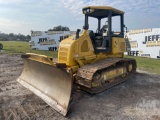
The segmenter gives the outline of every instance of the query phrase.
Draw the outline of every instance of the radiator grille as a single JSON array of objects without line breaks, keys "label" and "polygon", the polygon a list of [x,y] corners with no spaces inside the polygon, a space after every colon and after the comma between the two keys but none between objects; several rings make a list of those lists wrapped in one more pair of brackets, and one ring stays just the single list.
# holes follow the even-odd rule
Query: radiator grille
[{"label": "radiator grille", "polygon": [[61,47],[60,50],[61,51],[65,52],[66,51],[67,53],[68,49],[68,48]]},{"label": "radiator grille", "polygon": [[67,62],[67,58],[68,54],[67,55],[68,51],[68,48],[62,47],[61,46],[59,53],[59,62],[65,62],[66,63]]},{"label": "radiator grille", "polygon": [[67,52],[62,52],[60,51],[59,55],[62,56],[68,57],[67,56]]},{"label": "radiator grille", "polygon": [[67,57],[59,56],[59,61],[63,62],[62,61],[64,62],[67,61]]}]

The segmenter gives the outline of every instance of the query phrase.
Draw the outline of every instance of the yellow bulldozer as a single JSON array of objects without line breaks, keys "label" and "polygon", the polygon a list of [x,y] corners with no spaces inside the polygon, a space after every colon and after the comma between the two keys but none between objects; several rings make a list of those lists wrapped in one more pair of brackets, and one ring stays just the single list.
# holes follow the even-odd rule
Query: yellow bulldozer
[{"label": "yellow bulldozer", "polygon": [[[128,79],[135,74],[136,70],[136,60],[128,58],[124,58],[124,52],[126,52],[126,40],[124,37],[124,12],[109,6],[88,6],[81,9],[85,17],[83,31],[80,35],[80,31],[78,28],[75,36],[71,36],[65,39],[60,43],[58,53],[58,59],[57,61],[53,58],[44,55],[40,55],[31,53],[27,53],[22,55],[21,56],[24,62],[24,67],[23,71],[21,75],[18,79],[18,82],[41,98],[49,105],[60,113],[65,116],[68,110],[71,97],[71,93],[74,84],[77,84],[81,89],[86,91],[90,93],[97,93],[101,92],[118,84]],[[93,23],[98,29],[95,31],[89,30],[89,19],[91,17],[97,20],[97,23]],[[112,18],[118,18],[120,30],[115,32],[112,29],[114,25]],[[101,22],[105,20],[105,24],[101,27]]]}]

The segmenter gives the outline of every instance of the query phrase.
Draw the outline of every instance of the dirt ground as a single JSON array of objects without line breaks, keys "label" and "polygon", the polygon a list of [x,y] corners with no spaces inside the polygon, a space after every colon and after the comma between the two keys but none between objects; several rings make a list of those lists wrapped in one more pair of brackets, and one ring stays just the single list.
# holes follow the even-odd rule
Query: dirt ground
[{"label": "dirt ground", "polygon": [[40,119],[63,120],[69,120],[67,119],[76,120],[125,120],[146,120],[144,119],[160,120],[160,75],[153,74],[149,74],[144,72],[138,72],[134,77],[127,81],[117,86],[98,94],[92,95],[80,90],[76,89],[73,92],[72,97],[73,99],[70,105],[69,111],[66,117],[64,117],[49,106],[38,97],[28,90],[19,84],[16,80],[22,72],[23,67],[23,63],[19,55],[11,55],[1,54],[0,57],[0,120],[14,120],[12,119],[19,120],[30,120],[35,119],[42,120]]}]

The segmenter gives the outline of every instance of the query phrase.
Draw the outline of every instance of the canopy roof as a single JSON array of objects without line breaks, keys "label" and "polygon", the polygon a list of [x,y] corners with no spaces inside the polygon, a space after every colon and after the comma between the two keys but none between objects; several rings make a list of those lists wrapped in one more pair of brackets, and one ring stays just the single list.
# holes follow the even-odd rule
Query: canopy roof
[{"label": "canopy roof", "polygon": [[124,14],[124,12],[115,8],[108,6],[87,6],[83,8],[82,9],[83,13],[88,15],[89,16],[99,18],[103,18],[108,16],[110,10],[111,12],[112,10],[112,16],[116,16],[119,15]]}]

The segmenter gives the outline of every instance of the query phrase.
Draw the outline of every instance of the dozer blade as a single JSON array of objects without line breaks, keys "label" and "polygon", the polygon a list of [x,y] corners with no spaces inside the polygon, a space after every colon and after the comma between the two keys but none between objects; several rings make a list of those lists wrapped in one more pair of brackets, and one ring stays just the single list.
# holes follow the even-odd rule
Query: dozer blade
[{"label": "dozer blade", "polygon": [[[22,58],[24,62],[24,67],[23,71],[21,75],[17,80],[18,82],[31,91],[42,99],[49,105],[52,107],[60,113],[65,116],[67,114],[70,98],[72,86],[72,81],[70,77],[70,74],[65,71],[67,70],[60,68],[55,67],[57,66],[50,65],[44,62],[38,61],[40,57],[42,61],[47,61],[48,58],[43,56],[38,55],[34,54],[30,54],[32,55],[23,55]],[[38,60],[35,59],[38,58]]]}]

